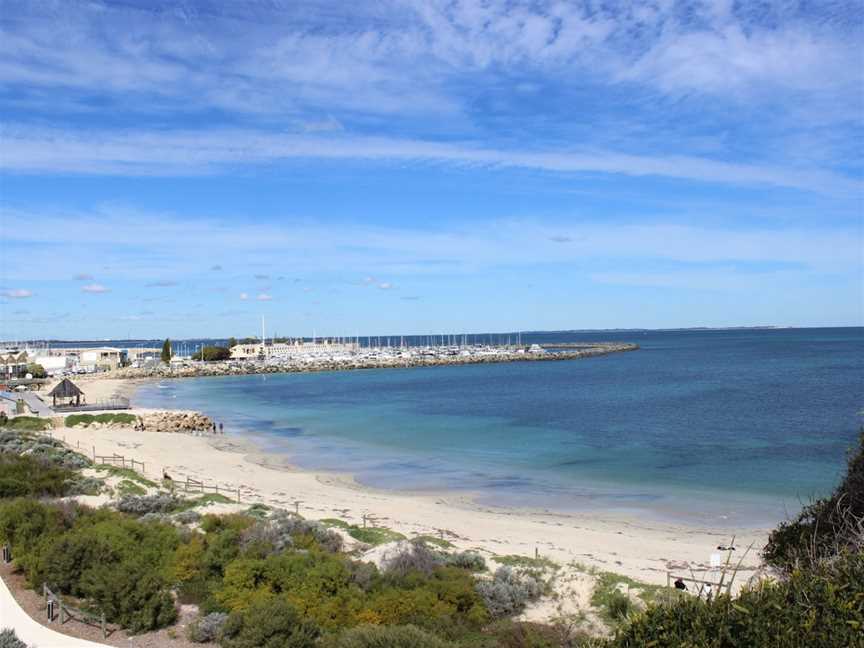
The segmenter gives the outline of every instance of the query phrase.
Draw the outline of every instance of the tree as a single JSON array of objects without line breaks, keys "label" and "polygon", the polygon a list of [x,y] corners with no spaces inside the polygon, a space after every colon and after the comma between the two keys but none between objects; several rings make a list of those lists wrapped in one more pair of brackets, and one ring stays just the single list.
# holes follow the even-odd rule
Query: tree
[{"label": "tree", "polygon": [[167,364],[171,362],[170,361],[172,356],[172,351],[170,339],[166,339],[162,345],[161,356],[161,361]]},{"label": "tree", "polygon": [[227,345],[229,349],[237,345],[237,341],[233,336],[228,339],[228,341]]},{"label": "tree", "polygon": [[41,379],[47,377],[47,373],[43,366],[39,364],[35,363],[30,363],[27,367],[27,373],[31,374],[33,378]]},{"label": "tree", "polygon": [[231,356],[229,348],[218,346],[205,346],[202,350],[192,355],[192,360],[216,361],[228,360]]}]

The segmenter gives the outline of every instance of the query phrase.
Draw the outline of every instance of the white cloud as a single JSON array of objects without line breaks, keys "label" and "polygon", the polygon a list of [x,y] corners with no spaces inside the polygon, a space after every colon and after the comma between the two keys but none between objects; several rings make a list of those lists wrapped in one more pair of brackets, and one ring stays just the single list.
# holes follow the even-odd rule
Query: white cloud
[{"label": "white cloud", "polygon": [[382,162],[439,162],[465,167],[520,168],[560,173],[603,173],[638,177],[652,176],[740,185],[769,185],[829,193],[858,194],[864,186],[861,181],[820,169],[796,169],[677,155],[647,156],[595,150],[536,151],[492,149],[452,143],[355,136],[323,137],[299,135],[273,135],[258,131],[222,130],[218,131],[157,133],[132,131],[124,133],[90,132],[73,135],[59,131],[9,126],[4,135],[4,154],[0,160],[0,167],[12,171],[37,172],[108,173],[126,175],[168,175],[212,171],[228,165],[253,164],[289,159],[362,160]]},{"label": "white cloud", "polygon": [[377,287],[382,290],[389,290],[395,287],[392,284],[388,282],[380,282]]},{"label": "white cloud", "polygon": [[266,293],[261,293],[256,296],[257,301],[272,301],[272,298],[273,299],[271,295]]},{"label": "white cloud", "polygon": [[91,294],[100,294],[110,292],[109,288],[101,284],[93,283],[94,284],[89,284],[82,287],[80,291]]},{"label": "white cloud", "polygon": [[1,296],[11,299],[24,299],[32,297],[33,295],[32,291],[24,289],[12,289],[8,290],[5,290],[0,293]]},{"label": "white cloud", "polygon": [[239,295],[239,299],[242,300],[248,300],[248,294],[244,292],[241,292]]}]

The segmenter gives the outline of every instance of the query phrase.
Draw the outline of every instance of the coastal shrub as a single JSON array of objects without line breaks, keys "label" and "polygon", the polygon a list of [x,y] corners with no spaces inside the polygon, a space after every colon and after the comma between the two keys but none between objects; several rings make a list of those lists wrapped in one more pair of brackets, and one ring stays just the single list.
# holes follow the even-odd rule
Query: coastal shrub
[{"label": "coastal shrub", "polygon": [[87,495],[92,496],[100,494],[104,488],[104,481],[94,477],[85,477],[77,475],[70,479],[67,483],[66,495]]},{"label": "coastal shrub", "polygon": [[414,625],[451,639],[476,630],[488,621],[489,616],[481,596],[475,587],[475,578],[465,570],[449,567],[436,567],[429,576],[413,570],[403,577],[386,576],[378,587],[370,593],[368,606],[370,619],[374,619],[376,623],[391,625]]},{"label": "coastal shrub", "polygon": [[423,542],[407,542],[397,547],[397,551],[385,561],[381,570],[388,575],[404,576],[413,571],[428,575],[438,566],[444,562],[441,555],[431,550]]},{"label": "coastal shrub", "polygon": [[486,560],[479,554],[472,551],[463,551],[444,555],[444,560],[445,564],[475,572],[482,572],[486,570]]},{"label": "coastal shrub", "polygon": [[15,564],[26,573],[33,558],[33,554],[41,542],[60,534],[70,525],[69,519],[59,507],[50,506],[31,499],[21,498],[0,503],[0,542],[10,546]]},{"label": "coastal shrub", "polygon": [[337,635],[329,637],[321,643],[321,648],[457,648],[456,644],[442,639],[413,625],[391,626],[364,625],[343,632]]},{"label": "coastal shrub", "polygon": [[177,508],[180,501],[172,494],[156,493],[156,494],[143,496],[133,495],[124,495],[117,501],[115,505],[118,511],[135,515],[142,515],[154,513],[168,513]]},{"label": "coastal shrub", "polygon": [[154,570],[155,565],[143,558],[131,558],[115,562],[97,564],[81,575],[80,589],[83,595],[105,613],[107,619],[134,632],[143,632],[171,625],[177,618],[177,611],[168,584],[159,572]]},{"label": "coastal shrub", "polygon": [[198,618],[192,623],[188,627],[187,635],[190,640],[197,643],[211,643],[217,641],[228,618],[228,614],[217,612],[205,615]]},{"label": "coastal shrub", "polygon": [[222,516],[206,515],[201,517],[200,526],[206,535],[194,534],[187,543],[179,545],[175,553],[169,573],[176,584],[181,602],[201,605],[208,611],[225,611],[212,598],[213,593],[220,588],[226,567],[241,554],[241,540],[243,532],[254,523],[254,519],[241,515],[231,514]]},{"label": "coastal shrub", "polygon": [[59,441],[46,437],[37,437],[12,431],[5,430],[0,432],[0,454],[15,455],[27,455],[35,457],[53,465],[73,470],[88,467],[92,463],[85,457],[67,448]]},{"label": "coastal shrub", "polygon": [[757,646],[764,648],[831,648],[864,646],[864,554],[844,552],[833,559],[824,561],[805,570],[794,570],[787,580],[761,583],[754,588],[746,589],[735,599],[722,595],[709,602],[693,597],[684,597],[669,605],[653,606],[620,629],[610,644],[610,648],[635,648],[649,645],[664,646],[704,646],[714,648],[741,648]]},{"label": "coastal shrub", "polygon": [[845,475],[831,496],[816,501],[805,507],[797,517],[781,524],[771,533],[763,553],[766,562],[787,574],[800,567],[806,567],[845,549],[863,551],[864,547],[864,428],[860,434],[858,447],[850,454]]},{"label": "coastal shrub", "polygon": [[314,648],[316,641],[320,634],[319,628],[313,623],[301,617],[297,610],[282,597],[269,597],[264,600],[256,602],[244,610],[231,613],[223,626],[219,644],[224,648]]},{"label": "coastal shrub", "polygon": [[476,589],[483,599],[490,614],[494,618],[499,618],[516,615],[523,611],[527,603],[536,600],[542,595],[543,585],[530,575],[519,575],[509,567],[505,566],[499,568],[491,579],[479,580],[476,585]]},{"label": "coastal shrub", "polygon": [[268,519],[257,521],[244,532],[243,541],[243,548],[247,549],[256,546],[257,550],[266,553],[278,553],[297,543],[302,544],[312,542],[323,549],[335,553],[341,551],[343,543],[341,536],[318,522],[308,520],[287,511],[282,510],[274,512]]},{"label": "coastal shrub", "polygon": [[581,640],[583,638],[576,633],[568,631],[563,631],[554,625],[546,625],[528,622],[516,622],[509,619],[504,619],[493,623],[484,628],[482,636],[470,643],[471,648],[588,648]]},{"label": "coastal shrub", "polygon": [[162,575],[168,558],[173,554],[178,538],[173,528],[162,525],[146,525],[108,510],[95,510],[75,505],[49,505],[23,498],[0,506],[0,539],[11,544],[16,565],[24,571],[30,584],[37,588],[45,582],[59,593],[82,598],[95,609],[104,611],[108,620],[138,632],[170,624],[177,617],[168,584]]},{"label": "coastal shrub", "polygon": [[51,420],[30,416],[16,416],[8,419],[5,428],[19,431],[28,432],[38,432],[53,429],[53,424]]},{"label": "coastal shrub", "polygon": [[202,517],[201,514],[194,510],[186,510],[178,513],[172,518],[178,523],[186,525],[195,523],[200,521]]},{"label": "coastal shrub", "polygon": [[29,496],[43,496],[58,497],[64,495],[69,488],[68,482],[75,477],[74,473],[66,469],[54,466],[47,462],[30,455],[20,456],[5,454],[0,454],[0,498],[5,498]]},{"label": "coastal shrub", "polygon": [[28,648],[26,644],[17,637],[14,629],[10,628],[0,629],[0,648]]}]

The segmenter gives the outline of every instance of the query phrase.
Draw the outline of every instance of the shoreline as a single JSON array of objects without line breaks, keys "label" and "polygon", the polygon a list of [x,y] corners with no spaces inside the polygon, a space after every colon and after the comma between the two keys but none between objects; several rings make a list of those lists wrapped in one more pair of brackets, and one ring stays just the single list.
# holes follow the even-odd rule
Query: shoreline
[{"label": "shoreline", "polygon": [[[191,478],[241,491],[243,510],[255,502],[296,511],[311,519],[338,518],[356,525],[370,519],[410,538],[420,535],[442,536],[461,549],[474,549],[493,559],[497,555],[544,556],[568,569],[575,565],[614,572],[649,583],[665,585],[667,569],[706,569],[716,545],[728,543],[733,533],[742,553],[752,543],[753,549],[743,563],[739,585],[760,566],[759,552],[767,539],[767,528],[724,528],[644,519],[607,511],[577,513],[546,511],[488,505],[471,500],[470,495],[452,492],[410,493],[371,488],[356,482],[350,474],[300,469],[286,461],[274,461],[250,440],[220,436],[159,432],[144,432],[122,427],[55,429],[72,445],[95,446],[101,454],[116,452],[146,463],[148,477],[160,477],[164,469],[176,480]],[[98,397],[121,390],[134,397],[135,383],[120,379],[92,381],[89,390],[99,382]]]}]

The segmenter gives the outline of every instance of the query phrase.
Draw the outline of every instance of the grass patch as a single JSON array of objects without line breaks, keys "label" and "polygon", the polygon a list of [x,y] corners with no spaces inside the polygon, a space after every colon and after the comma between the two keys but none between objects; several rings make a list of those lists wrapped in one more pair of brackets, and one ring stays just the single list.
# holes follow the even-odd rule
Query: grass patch
[{"label": "grass patch", "polygon": [[132,469],[119,467],[108,464],[101,464],[94,466],[95,470],[108,472],[109,476],[114,477],[119,477],[123,479],[135,482],[148,488],[155,488],[159,487],[156,483],[142,476]]},{"label": "grass patch", "polygon": [[121,496],[131,495],[142,496],[146,494],[146,490],[138,484],[128,479],[123,479],[116,487],[117,493]]},{"label": "grass patch", "polygon": [[53,425],[52,420],[29,416],[18,416],[16,417],[7,419],[7,423],[2,427],[17,431],[26,431],[35,432],[53,429]]},{"label": "grass patch", "polygon": [[442,538],[430,535],[421,535],[415,537],[413,540],[444,549],[450,549],[454,547],[452,543]]},{"label": "grass patch", "polygon": [[629,596],[617,587],[621,584],[627,585],[629,589],[638,590],[638,597],[647,604],[659,602],[661,598],[661,594],[668,591],[665,586],[648,584],[613,572],[599,572],[591,599],[592,606],[598,609],[603,619],[614,624],[620,622],[635,608]]},{"label": "grass patch", "polygon": [[394,531],[385,527],[359,527],[356,525],[352,525],[343,520],[335,518],[326,518],[318,521],[323,525],[332,528],[338,528],[347,532],[349,536],[361,542],[372,545],[378,545],[390,542],[398,541],[408,539],[402,534]]},{"label": "grass patch", "polygon": [[529,570],[550,570],[555,571],[560,568],[558,564],[548,558],[542,557],[535,558],[516,555],[507,555],[503,556],[494,556],[494,560],[499,564],[515,568]]},{"label": "grass patch", "polygon": [[200,507],[208,506],[214,504],[232,504],[237,502],[233,499],[229,498],[219,493],[208,493],[194,499],[188,499],[180,500],[178,504],[173,510],[175,512],[180,512]]},{"label": "grass patch", "polygon": [[83,414],[76,414],[70,415],[65,418],[65,425],[68,427],[73,427],[77,425],[89,425],[93,423],[112,424],[133,424],[137,422],[137,417],[131,414],[125,413],[104,413],[99,415]]},{"label": "grass patch", "polygon": [[264,504],[256,503],[246,510],[245,514],[252,517],[259,519],[263,519],[267,517],[268,513],[272,510],[271,507]]}]

